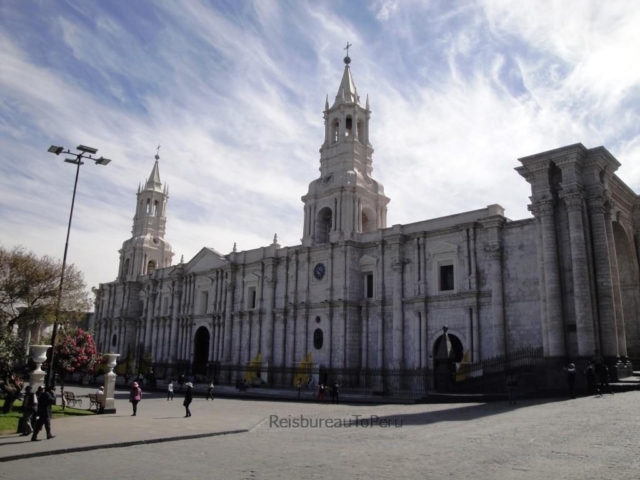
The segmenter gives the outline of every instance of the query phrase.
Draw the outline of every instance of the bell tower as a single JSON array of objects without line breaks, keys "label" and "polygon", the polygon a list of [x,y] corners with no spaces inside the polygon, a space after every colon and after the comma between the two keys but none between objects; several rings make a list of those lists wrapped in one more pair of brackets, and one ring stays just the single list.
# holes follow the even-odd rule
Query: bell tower
[{"label": "bell tower", "polygon": [[371,232],[386,227],[387,204],[391,200],[384,195],[384,187],[371,177],[373,149],[369,140],[369,124],[371,111],[368,97],[363,107],[350,71],[351,60],[348,54],[348,48],[352,45],[347,44],[347,55],[344,59],[345,66],[343,76],[334,103],[330,107],[328,97],[325,104],[324,117],[325,130],[324,141],[320,149],[320,177],[310,183],[308,193],[301,198],[304,204],[304,222],[302,243],[307,246],[358,238],[360,234]]},{"label": "bell tower", "polygon": [[137,195],[136,211],[133,220],[132,237],[124,242],[120,254],[120,265],[118,279],[123,280],[134,280],[140,275],[146,275],[152,273],[154,269],[170,266],[174,254],[171,246],[164,238],[166,227],[166,213],[169,191],[167,184],[161,184],[159,170],[159,146],[154,165],[150,175],[143,187],[139,185]]}]

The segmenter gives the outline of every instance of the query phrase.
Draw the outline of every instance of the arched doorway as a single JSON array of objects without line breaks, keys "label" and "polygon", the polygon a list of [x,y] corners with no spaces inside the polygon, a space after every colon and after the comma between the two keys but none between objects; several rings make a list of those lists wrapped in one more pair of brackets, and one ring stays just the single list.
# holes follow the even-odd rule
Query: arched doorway
[{"label": "arched doorway", "polygon": [[640,302],[638,298],[638,290],[637,283],[638,273],[633,244],[621,223],[613,220],[612,225],[617,264],[618,282],[619,301],[622,308],[623,327],[623,335],[619,335],[619,342],[624,337],[625,345],[619,345],[621,355],[625,356],[636,357],[640,356],[640,325],[637,321],[640,314]]},{"label": "arched doorway", "polygon": [[456,335],[445,332],[436,339],[433,348],[433,355],[434,389],[441,391],[450,391],[454,383],[456,369],[455,364],[461,362],[464,354],[463,345],[461,341]]},{"label": "arched doorway", "polygon": [[194,337],[194,349],[192,371],[193,375],[197,374],[206,375],[207,371],[208,357],[209,353],[210,335],[208,329],[203,326],[198,328]]}]

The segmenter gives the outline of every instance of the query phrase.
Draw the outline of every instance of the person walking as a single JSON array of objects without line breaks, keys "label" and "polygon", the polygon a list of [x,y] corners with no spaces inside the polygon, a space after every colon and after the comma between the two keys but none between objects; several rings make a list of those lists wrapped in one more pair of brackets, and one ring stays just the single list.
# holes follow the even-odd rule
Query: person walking
[{"label": "person walking", "polygon": [[302,379],[300,378],[298,378],[297,385],[297,397],[300,398],[302,387]]},{"label": "person walking", "polygon": [[214,398],[214,383],[215,382],[211,381],[208,387],[207,392],[206,400],[208,401],[210,398],[213,402]]},{"label": "person walking", "polygon": [[32,391],[32,386],[30,385],[25,388],[25,396],[23,404],[23,415],[21,421],[22,435],[27,436],[32,434],[35,428],[36,422],[36,417],[38,402],[35,392]]},{"label": "person walking", "polygon": [[572,362],[566,369],[567,381],[571,398],[574,399],[576,398],[575,394],[575,390],[576,372],[575,366]]},{"label": "person walking", "polygon": [[516,405],[516,396],[517,380],[515,374],[511,371],[507,377],[506,384],[507,389],[509,398],[509,405]]},{"label": "person walking", "polygon": [[132,416],[137,416],[137,404],[141,401],[142,397],[142,391],[138,383],[139,382],[133,382],[130,392],[129,400],[133,408],[133,412]]},{"label": "person walking", "polygon": [[334,382],[331,387],[331,393],[332,403],[338,404],[339,402],[339,386],[337,381],[334,381]]},{"label": "person walking", "polygon": [[186,410],[186,413],[185,418],[188,417],[192,417],[189,407],[192,402],[193,398],[193,385],[190,381],[185,384],[186,388],[185,397],[183,404]]},{"label": "person walking", "polygon": [[167,401],[171,400],[172,402],[174,398],[174,391],[173,384],[171,380],[170,379],[168,384],[167,391]]},{"label": "person walking", "polygon": [[39,441],[37,436],[44,425],[48,439],[52,439],[56,437],[51,433],[52,406],[56,404],[55,391],[55,387],[49,385],[45,390],[38,398],[38,408],[37,406],[38,419],[36,423],[36,427],[33,431],[31,441]]},{"label": "person walking", "polygon": [[590,395],[602,396],[602,395],[598,386],[598,381],[594,363],[591,360],[588,366],[584,373],[586,377],[587,381],[587,388]]},{"label": "person walking", "polygon": [[610,385],[610,376],[608,367],[606,365],[602,365],[600,371],[600,389],[603,394],[606,388],[608,392],[612,395],[614,395]]}]

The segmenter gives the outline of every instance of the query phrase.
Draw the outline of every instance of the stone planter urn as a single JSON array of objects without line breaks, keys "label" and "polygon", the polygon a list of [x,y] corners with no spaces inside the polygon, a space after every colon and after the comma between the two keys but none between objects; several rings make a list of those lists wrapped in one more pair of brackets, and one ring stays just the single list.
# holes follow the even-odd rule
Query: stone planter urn
[{"label": "stone planter urn", "polygon": [[113,370],[115,367],[117,363],[117,358],[121,355],[119,354],[112,353],[108,353],[103,355],[104,359],[105,359],[105,363],[109,371],[107,374],[113,374]]},{"label": "stone planter urn", "polygon": [[116,365],[119,354],[112,353],[108,353],[103,355],[108,371],[104,376],[104,397],[101,412],[104,413],[116,413],[114,394],[117,375],[113,371]]},{"label": "stone planter urn", "polygon": [[46,357],[47,350],[52,347],[49,345],[32,345],[30,348],[30,358],[35,362],[36,366],[35,370],[30,373],[29,383],[35,391],[38,387],[44,384],[44,379],[46,374],[41,368],[42,363],[46,362],[47,356]]}]

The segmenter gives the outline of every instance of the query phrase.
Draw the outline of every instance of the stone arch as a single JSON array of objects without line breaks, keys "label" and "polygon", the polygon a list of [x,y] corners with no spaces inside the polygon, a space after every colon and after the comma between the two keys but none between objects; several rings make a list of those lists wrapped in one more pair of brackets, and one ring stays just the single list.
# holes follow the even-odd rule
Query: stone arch
[{"label": "stone arch", "polygon": [[347,115],[345,121],[345,137],[350,137],[352,136],[353,126],[353,120],[351,115]]},{"label": "stone arch", "polygon": [[210,333],[207,327],[201,326],[196,331],[193,339],[194,345],[192,370],[193,374],[207,375],[207,368],[210,343]]},{"label": "stone arch", "polygon": [[[450,330],[447,333],[451,342],[452,350],[452,355],[451,360],[457,363],[461,361],[464,355],[464,344],[459,334],[455,333]],[[445,335],[441,334],[436,338],[432,341],[432,347],[430,351],[432,356],[435,363],[437,353],[444,336]]]},{"label": "stone arch", "polygon": [[357,140],[362,143],[364,143],[364,123],[360,118],[357,123],[357,131],[356,129]]},{"label": "stone arch", "polygon": [[319,211],[317,215],[316,226],[316,241],[319,243],[327,243],[329,240],[329,238],[333,224],[333,213],[330,207],[324,207]]},{"label": "stone arch", "polygon": [[374,231],[377,229],[377,221],[375,212],[369,207],[364,207],[361,214],[362,220],[362,225],[361,229],[362,233],[366,233]]},{"label": "stone arch", "polygon": [[627,354],[631,357],[640,357],[640,324],[637,320],[640,316],[640,301],[638,293],[639,288],[638,283],[639,278],[633,243],[623,226],[617,221],[613,221],[612,226],[616,255],[619,282],[620,300],[622,308],[626,340]]},{"label": "stone arch", "polygon": [[123,276],[126,276],[130,274],[130,260],[131,259],[127,258],[124,263],[123,274]]},{"label": "stone arch", "polygon": [[155,260],[149,260],[149,261],[147,264],[147,274],[151,274],[156,268],[156,264]]},{"label": "stone arch", "polygon": [[338,119],[337,118],[332,121],[331,128],[331,143],[334,144],[338,142],[339,138],[339,127],[340,123]]},{"label": "stone arch", "polygon": [[434,388],[440,391],[449,391],[455,381],[456,363],[460,363],[464,355],[464,347],[462,341],[456,332],[448,330],[447,335],[450,342],[450,349],[447,355],[445,355],[446,349],[442,349],[445,336],[443,332],[434,339],[431,347],[431,351],[433,372]]}]

